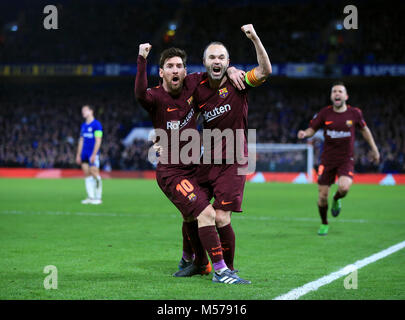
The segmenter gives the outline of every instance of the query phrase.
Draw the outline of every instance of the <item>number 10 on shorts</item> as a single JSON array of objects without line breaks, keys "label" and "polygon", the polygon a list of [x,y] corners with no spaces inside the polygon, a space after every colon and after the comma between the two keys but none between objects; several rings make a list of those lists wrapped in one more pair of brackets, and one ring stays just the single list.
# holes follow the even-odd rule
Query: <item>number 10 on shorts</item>
[{"label": "number 10 on shorts", "polygon": [[176,185],[176,189],[179,193],[180,191],[184,197],[189,197],[187,198],[191,201],[193,201],[196,199],[196,195],[193,193],[194,187],[190,181],[186,179],[183,179],[180,183]]}]

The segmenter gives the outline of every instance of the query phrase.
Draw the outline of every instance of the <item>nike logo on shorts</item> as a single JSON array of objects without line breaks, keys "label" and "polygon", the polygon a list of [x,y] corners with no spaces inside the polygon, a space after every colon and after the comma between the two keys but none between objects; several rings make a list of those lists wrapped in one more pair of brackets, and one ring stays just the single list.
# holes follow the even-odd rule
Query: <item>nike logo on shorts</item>
[{"label": "nike logo on shorts", "polygon": [[221,205],[227,205],[232,203],[232,201],[230,202],[226,202],[222,200]]}]

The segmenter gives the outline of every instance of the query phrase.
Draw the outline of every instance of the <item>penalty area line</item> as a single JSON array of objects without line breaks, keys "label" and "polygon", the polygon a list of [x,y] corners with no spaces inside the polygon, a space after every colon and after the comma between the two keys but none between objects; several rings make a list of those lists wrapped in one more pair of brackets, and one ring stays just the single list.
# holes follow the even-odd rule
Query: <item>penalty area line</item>
[{"label": "penalty area line", "polygon": [[297,300],[302,296],[312,291],[316,291],[321,287],[349,274],[356,270],[375,262],[388,256],[404,248],[405,246],[405,241],[403,241],[386,249],[361,260],[356,261],[354,264],[350,264],[339,270],[328,275],[306,284],[300,287],[294,289],[285,294],[278,296],[272,300]]}]

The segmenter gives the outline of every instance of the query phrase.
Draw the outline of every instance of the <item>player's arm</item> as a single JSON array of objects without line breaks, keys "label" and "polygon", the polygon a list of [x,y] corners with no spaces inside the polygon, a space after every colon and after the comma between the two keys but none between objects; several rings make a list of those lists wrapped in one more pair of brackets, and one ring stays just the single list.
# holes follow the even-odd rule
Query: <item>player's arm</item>
[{"label": "player's arm", "polygon": [[90,162],[93,163],[94,163],[98,152],[99,152],[101,146],[102,140],[102,131],[98,130],[94,132],[95,136],[95,143],[92,154],[90,158]]},{"label": "player's arm", "polygon": [[135,96],[138,101],[145,107],[149,106],[153,103],[153,99],[152,95],[148,91],[148,84],[146,68],[147,66],[147,61],[146,59],[152,47],[149,43],[139,44],[139,54],[137,60],[137,71],[135,83]]},{"label": "player's arm", "polygon": [[77,152],[76,157],[76,162],[79,166],[81,163],[81,155],[83,147],[83,144],[84,138],[81,136],[79,139]]},{"label": "player's arm", "polygon": [[269,57],[265,49],[252,24],[248,24],[241,27],[242,30],[245,34],[253,43],[255,47],[258,64],[258,66],[252,70],[246,73],[245,80],[250,86],[255,87],[263,83],[266,79],[272,72],[272,68]]},{"label": "player's arm", "polygon": [[371,148],[371,153],[372,161],[376,164],[378,164],[380,159],[380,155],[371,132],[367,126],[365,126],[361,129],[360,130],[361,132],[363,137],[367,142]]},{"label": "player's arm", "polygon": [[322,126],[323,122],[323,111],[322,109],[319,113],[315,114],[311,121],[310,122],[309,127],[305,130],[299,130],[297,134],[298,139],[303,139],[312,137]]},{"label": "player's arm", "polygon": [[299,130],[297,136],[300,139],[308,138],[312,137],[315,133],[316,131],[312,128],[311,127],[304,130]]}]

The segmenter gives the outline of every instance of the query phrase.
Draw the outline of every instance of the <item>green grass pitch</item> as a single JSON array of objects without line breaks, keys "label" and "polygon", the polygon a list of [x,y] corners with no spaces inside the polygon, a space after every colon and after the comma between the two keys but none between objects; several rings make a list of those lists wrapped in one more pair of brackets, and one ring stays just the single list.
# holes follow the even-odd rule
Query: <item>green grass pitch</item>
[{"label": "green grass pitch", "polygon": [[[353,185],[347,198],[343,199],[343,210],[338,218],[329,217],[330,227],[328,236],[322,238],[316,234],[320,223],[316,205],[318,186],[268,183],[264,184],[246,183],[243,208],[245,213],[233,215],[232,222],[236,235],[235,267],[240,270],[239,275],[252,281],[252,285],[242,286],[213,284],[210,276],[197,276],[190,278],[172,278],[181,255],[181,216],[159,189],[155,181],[117,179],[103,180],[104,202],[101,206],[83,205],[79,202],[84,198],[84,181],[80,179],[0,179],[0,299],[204,299],[269,300],[405,240],[405,186]],[[345,290],[342,278],[302,297],[302,299],[405,299],[405,250],[401,250],[358,271],[358,289]],[[58,271],[58,289],[44,290],[44,268],[48,265],[55,265]]]}]

